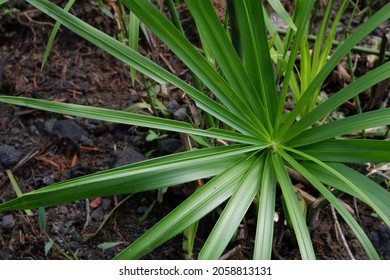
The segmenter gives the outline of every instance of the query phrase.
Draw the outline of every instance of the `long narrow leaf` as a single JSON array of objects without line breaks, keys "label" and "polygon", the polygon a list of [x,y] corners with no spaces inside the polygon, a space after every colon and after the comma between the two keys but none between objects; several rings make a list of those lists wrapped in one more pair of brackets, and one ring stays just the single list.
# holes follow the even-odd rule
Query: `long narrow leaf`
[{"label": "long narrow leaf", "polygon": [[[59,22],[56,22],[55,24],[48,40],[47,46],[43,57],[41,66],[41,70],[43,69],[48,57],[52,46],[55,38],[61,25]],[[69,0],[67,4],[65,5],[64,9],[65,11],[69,11],[69,10],[72,6],[76,0]]]},{"label": "long narrow leaf", "polygon": [[186,3],[197,25],[199,30],[202,30],[202,35],[206,38],[211,51],[228,82],[231,87],[236,94],[235,100],[244,100],[245,105],[244,110],[253,112],[261,122],[256,125],[262,126],[265,125],[269,132],[272,128],[272,127],[267,114],[264,102],[259,98],[253,85],[245,70],[239,57],[229,39],[219,19],[216,14],[210,1],[185,0]]},{"label": "long narrow leaf", "polygon": [[[390,224],[390,212],[386,212],[386,207],[382,207],[375,203],[376,199],[371,193],[365,191],[354,181],[347,177],[346,176],[330,166],[330,165],[323,162],[309,155],[288,147],[284,147],[284,149],[304,157],[308,160],[312,161],[328,171],[335,177],[347,184],[354,192],[358,194],[359,197],[373,208],[382,218],[389,226]],[[386,197],[390,199],[390,193],[387,193]]]},{"label": "long narrow leaf", "polygon": [[309,18],[311,10],[314,4],[314,0],[308,0],[306,1],[298,1],[300,4],[300,8],[295,11],[299,11],[299,16],[297,16],[297,24],[296,22],[297,29],[294,40],[289,57],[288,63],[286,68],[283,85],[281,90],[280,97],[279,107],[276,113],[277,115],[276,124],[278,128],[282,120],[282,116],[284,107],[284,102],[286,98],[291,76],[294,74],[293,69],[295,65],[296,59],[298,53],[302,38],[304,36],[307,26],[307,19]]},{"label": "long narrow leaf", "polygon": [[315,255],[309,232],[298,201],[297,197],[282,159],[279,154],[273,154],[272,160],[283,194],[286,204],[288,213],[290,217],[298,243],[302,258],[303,259],[315,259]]},{"label": "long narrow leaf", "polygon": [[[129,20],[129,47],[136,51],[138,51],[139,38],[139,34],[140,22],[139,18],[131,12],[130,11]],[[134,84],[136,72],[136,69],[132,68],[130,70],[131,74],[132,84]]]},{"label": "long narrow leaf", "polygon": [[284,8],[280,1],[278,0],[268,0],[268,2],[279,16],[292,30],[297,31],[297,28],[292,20],[290,16]]},{"label": "long narrow leaf", "polygon": [[247,105],[243,101],[232,89],[229,85],[189,41],[184,36],[181,32],[152,5],[149,0],[123,0],[124,4],[139,17],[141,21],[150,29],[177,55],[195,75],[197,75],[202,81],[222,102],[230,110],[250,123],[254,122],[258,125],[255,117],[252,112],[247,110]]},{"label": "long narrow leaf", "polygon": [[384,6],[384,7],[371,17],[364,23],[349,37],[345,40],[343,44],[339,46],[325,65],[315,78],[294,108],[288,115],[286,119],[284,120],[282,130],[281,128],[280,134],[283,135],[287,132],[300,113],[303,108],[308,102],[313,92],[317,90],[323,83],[326,78],[343,57],[365,37],[377,27],[385,21],[389,19],[390,15],[390,2]]},{"label": "long narrow leaf", "polygon": [[275,111],[277,110],[278,104],[275,79],[269,49],[265,22],[264,17],[263,7],[260,1],[236,1],[235,7],[240,28],[241,43],[243,48],[244,64],[251,80],[261,99],[264,104],[272,124],[275,122]]},{"label": "long narrow leaf", "polygon": [[300,146],[309,144],[321,141],[335,137],[347,134],[351,132],[374,127],[387,125],[390,124],[390,108],[386,108],[388,109],[383,109],[364,113],[356,115],[342,119],[309,129],[303,132],[295,138],[288,142],[288,146]]},{"label": "long narrow leaf", "polygon": [[258,260],[270,260],[272,256],[273,235],[274,229],[274,214],[275,210],[276,188],[276,175],[272,165],[272,159],[270,154],[268,154],[264,167],[259,200],[258,203],[258,215],[256,227],[256,234],[254,252],[253,259]]},{"label": "long narrow leaf", "polygon": [[218,220],[199,254],[198,259],[218,259],[222,254],[238,227],[260,187],[261,179],[261,172],[264,164],[265,154],[258,157],[251,167],[247,169],[247,171],[238,185],[235,191]]},{"label": "long narrow leaf", "polygon": [[217,129],[202,130],[194,128],[189,124],[184,122],[133,113],[114,110],[81,105],[55,102],[48,101],[29,98],[18,97],[0,96],[0,101],[28,107],[67,115],[71,115],[94,119],[125,124],[172,131],[184,133],[188,133],[201,136],[212,137],[238,142],[253,144],[259,144],[260,142],[253,137],[234,132]]},{"label": "long narrow leaf", "polygon": [[308,171],[284,151],[280,151],[283,158],[297,171],[301,174],[320,191],[323,196],[331,203],[340,214],[350,227],[353,231],[363,246],[366,252],[371,259],[380,259],[380,258],[374,247],[369,239],[363,230],[359,225],[355,219],[347,210],[338,199],[312,174]]},{"label": "long narrow leaf", "polygon": [[329,171],[313,163],[304,162],[301,164],[321,181],[328,185],[329,185],[344,192],[356,197],[368,205],[373,208],[373,204],[383,209],[383,213],[387,213],[382,217],[382,213],[378,213],[383,220],[390,220],[390,193],[370,179],[356,171],[340,163],[328,163],[328,165],[339,172],[360,189],[360,191],[366,193],[366,196],[370,196],[371,200],[367,200],[363,197],[346,183],[340,180]]},{"label": "long narrow leaf", "polygon": [[232,164],[238,161],[242,158],[244,153],[256,150],[252,147],[239,145],[235,146],[227,147],[205,149],[181,153],[137,163],[131,165],[77,178],[62,182],[27,193],[16,199],[7,202],[0,205],[0,211],[20,209],[31,209],[44,206],[56,205],[85,198],[100,196],[107,196],[119,194],[133,193],[152,190],[188,182],[218,174]]},{"label": "long narrow leaf", "polygon": [[[390,162],[390,141],[359,139],[355,139],[353,140],[328,140],[313,144],[297,148],[297,150],[310,155],[322,161],[339,162],[364,163],[371,163]],[[299,156],[295,158],[303,159],[304,158]]]},{"label": "long narrow leaf", "polygon": [[345,102],[350,99],[372,86],[390,77],[390,62],[384,64],[369,72],[338,92],[316,108],[293,126],[294,127],[283,129],[284,134],[280,135],[284,140],[291,139],[310,126],[325,116],[330,112],[334,110]]},{"label": "long narrow leaf", "polygon": [[250,120],[240,118],[222,106],[188,84],[141,55],[113,38],[64,11],[55,5],[47,1],[41,0],[29,0],[27,1],[52,17],[59,22],[77,34],[125,63],[162,84],[168,82],[175,85],[191,96],[197,103],[198,107],[202,109],[234,128],[249,135],[255,135],[259,136],[255,127],[250,124]]},{"label": "long narrow leaf", "polygon": [[237,185],[251,164],[253,164],[254,159],[249,158],[238,162],[200,188],[192,195],[143,235],[123,251],[114,258],[117,259],[137,259],[141,257],[158,246],[180,233],[186,228],[206,215],[231,196]]}]

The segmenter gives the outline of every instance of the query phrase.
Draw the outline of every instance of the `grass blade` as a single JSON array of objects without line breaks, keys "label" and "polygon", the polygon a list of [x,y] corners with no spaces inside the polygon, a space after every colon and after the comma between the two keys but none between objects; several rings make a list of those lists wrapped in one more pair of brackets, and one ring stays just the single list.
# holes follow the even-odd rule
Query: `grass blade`
[{"label": "grass blade", "polygon": [[143,256],[147,253],[178,234],[213,210],[232,195],[240,180],[254,160],[249,158],[248,160],[244,159],[238,162],[220,174],[200,188],[192,195],[143,235],[114,258],[116,259],[137,259]]},{"label": "grass blade", "polygon": [[247,71],[249,77],[262,103],[265,104],[265,109],[267,110],[267,114],[272,124],[275,122],[275,115],[274,113],[278,106],[277,94],[276,90],[274,72],[270,55],[267,37],[266,27],[263,15],[264,15],[263,7],[260,1],[236,1],[235,8],[237,15],[243,52],[244,65]]},{"label": "grass blade", "polygon": [[199,254],[198,259],[218,259],[222,254],[238,227],[260,187],[261,179],[261,173],[264,164],[265,154],[261,155],[263,156],[258,157],[246,171],[245,175],[242,178],[229,201],[218,220]]},{"label": "grass blade", "polygon": [[[49,38],[48,41],[42,61],[41,69],[42,71],[49,55],[51,49],[55,38],[61,25],[59,22],[56,22],[51,33]],[[69,0],[64,8],[64,11],[69,11],[70,9],[73,5],[76,0]]]},{"label": "grass blade", "polygon": [[[150,77],[160,83],[164,83],[168,82],[173,84],[188,94],[197,103],[198,107],[204,110],[233,128],[246,134],[251,135],[255,135],[261,138],[267,139],[266,134],[259,135],[257,128],[250,124],[250,118],[245,119],[237,117],[234,113],[225,108],[188,84],[128,47],[104,33],[89,25],[77,18],[64,11],[55,5],[47,1],[39,0],[29,0],[27,1],[52,17],[59,22],[77,34],[123,62]],[[217,77],[211,77],[214,82],[218,82]]]},{"label": "grass blade", "polygon": [[[331,72],[340,61],[343,57],[365,37],[377,27],[385,21],[389,19],[390,15],[390,2],[384,6],[384,7],[371,17],[364,23],[349,37],[345,40],[343,44],[339,46],[328,61],[309,86],[308,88],[294,108],[288,115],[286,119],[284,120],[282,129],[280,131],[280,135],[284,135],[288,131],[295,120],[300,113],[304,106],[309,102],[310,98],[315,91],[320,87]],[[389,73],[388,69],[386,73]],[[280,111],[282,111],[282,107]],[[385,71],[384,69],[381,70]]]},{"label": "grass blade", "polygon": [[290,217],[298,243],[302,258],[302,259],[306,260],[311,259],[316,259],[315,255],[309,232],[298,201],[297,197],[290,179],[283,162],[279,154],[273,154],[272,158],[274,167],[279,181],[286,204],[288,213]]},{"label": "grass blade", "polygon": [[380,258],[374,247],[368,237],[352,215],[349,213],[339,200],[339,199],[332,194],[313,174],[308,171],[284,151],[280,151],[283,158],[297,171],[301,174],[312,184],[318,189],[321,193],[335,208],[347,223],[353,231],[363,246],[366,252],[370,259],[380,259]]},{"label": "grass blade", "polygon": [[313,124],[317,121],[324,117],[330,112],[334,110],[347,101],[365,90],[378,83],[390,77],[390,62],[389,62],[380,66],[361,77],[346,87],[341,90],[324,102],[317,107],[311,112],[291,127],[282,129],[280,137],[283,137],[284,140],[291,139]]},{"label": "grass blade", "polygon": [[[292,47],[290,53],[285,73],[284,80],[280,95],[279,101],[279,107],[276,113],[277,114],[276,125],[278,128],[282,120],[282,116],[284,107],[284,102],[286,99],[291,77],[294,73],[293,70],[302,39],[306,31],[307,25],[307,20],[310,16],[310,13],[314,4],[314,0],[309,0],[305,1],[298,1],[297,5],[299,4],[300,8],[295,11],[300,14],[295,15],[297,23],[296,22],[297,29]],[[290,29],[290,35],[292,33]]]},{"label": "grass blade", "polygon": [[[366,192],[364,188],[361,188],[360,183],[356,184],[357,182],[349,177],[347,177],[342,173],[333,168],[329,165],[309,155],[296,150],[290,148],[284,147],[284,149],[299,155],[306,158],[307,160],[312,161],[326,170],[334,177],[342,181],[351,189],[358,195],[354,195],[359,197],[374,209],[381,218],[390,226],[390,211],[385,210],[389,208],[388,206],[384,207],[380,204],[377,204],[377,199],[373,196],[371,192]],[[387,198],[387,204],[390,200],[390,193],[386,193],[385,197]]]},{"label": "grass blade", "polygon": [[245,110],[250,111],[262,121],[256,124],[262,126],[267,124],[266,128],[270,129],[272,127],[269,121],[269,117],[265,116],[266,109],[263,102],[255,92],[256,91],[247,73],[244,68],[240,59],[229,39],[219,19],[216,14],[210,1],[185,0],[186,3],[197,25],[198,29],[202,31],[202,35],[207,41],[211,51],[230,86],[235,93],[235,98],[232,100],[243,100],[246,105],[242,108]]},{"label": "grass blade", "polygon": [[258,203],[258,215],[256,229],[256,236],[255,241],[254,254],[253,259],[258,260],[270,260],[272,256],[273,235],[274,225],[275,199],[276,201],[276,175],[272,165],[272,159],[270,154],[268,154],[264,167],[259,200]]},{"label": "grass blade", "polygon": [[184,122],[133,113],[95,107],[64,103],[41,100],[29,98],[17,97],[0,96],[0,101],[17,105],[26,106],[32,108],[68,115],[71,115],[100,120],[125,124],[172,131],[183,133],[187,133],[202,136],[228,140],[235,142],[248,142],[251,144],[260,144],[260,142],[253,137],[237,133],[238,132],[227,131],[216,129],[203,130],[194,128],[189,124]]},{"label": "grass blade", "polygon": [[[129,47],[134,50],[138,52],[139,35],[140,21],[138,17],[130,11],[129,20]],[[131,67],[130,71],[132,83],[134,85],[135,80],[136,76],[136,69]]]},{"label": "grass blade", "polygon": [[[186,65],[216,96],[228,109],[245,120],[250,123],[254,123],[261,126],[251,111],[247,110],[248,106],[229,85],[213,67],[170,21],[163,16],[149,0],[123,0],[124,4],[139,17],[141,21],[161,39]],[[215,17],[216,17],[214,10],[212,10]],[[224,29],[222,34],[225,34]]]},{"label": "grass blade", "polygon": [[297,28],[292,20],[290,16],[284,8],[280,1],[278,0],[268,0],[267,2],[271,5],[274,10],[279,16],[292,30],[297,31]]},{"label": "grass blade", "polygon": [[[6,170],[6,173],[9,179],[13,189],[17,197],[22,197],[23,195],[23,194],[16,180],[11,171],[12,170]],[[25,212],[28,216],[32,216],[33,214],[32,210],[26,209]]]},{"label": "grass blade", "polygon": [[[300,135],[288,142],[288,146],[295,147],[305,145],[321,141],[352,132],[360,130],[374,127],[383,126],[390,124],[390,108],[373,111],[352,116],[309,129],[301,133]],[[293,130],[293,127],[290,129]]]},{"label": "grass blade", "polygon": [[[0,205],[0,211],[22,209],[31,209],[44,206],[50,206],[91,197],[104,196],[133,193],[147,191],[167,187],[216,175],[243,157],[245,153],[253,151],[258,149],[249,146],[241,145],[233,145],[233,146],[190,151],[149,160],[81,177],[58,183],[24,194],[19,198],[4,203]],[[207,165],[207,170],[203,167]]]},{"label": "grass blade", "polygon": [[[352,140],[329,140],[305,146],[299,147],[298,150],[302,152],[310,155],[322,161],[337,162],[366,163],[368,162],[373,163],[390,162],[390,141],[359,139],[354,139]],[[304,158],[296,157],[295,158],[303,159]]]}]

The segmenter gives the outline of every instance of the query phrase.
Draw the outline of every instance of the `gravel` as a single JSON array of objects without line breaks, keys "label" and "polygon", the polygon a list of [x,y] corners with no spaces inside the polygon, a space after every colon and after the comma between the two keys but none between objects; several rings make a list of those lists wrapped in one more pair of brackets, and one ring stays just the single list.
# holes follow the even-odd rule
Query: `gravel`
[{"label": "gravel", "polygon": [[6,215],[2,217],[1,222],[1,227],[6,228],[4,229],[9,229],[13,227],[15,223],[15,221],[12,215],[10,214],[8,215]]},{"label": "gravel", "polygon": [[21,157],[21,153],[12,146],[4,144],[6,145],[0,145],[0,164],[5,168],[9,168],[11,167],[18,162]]}]

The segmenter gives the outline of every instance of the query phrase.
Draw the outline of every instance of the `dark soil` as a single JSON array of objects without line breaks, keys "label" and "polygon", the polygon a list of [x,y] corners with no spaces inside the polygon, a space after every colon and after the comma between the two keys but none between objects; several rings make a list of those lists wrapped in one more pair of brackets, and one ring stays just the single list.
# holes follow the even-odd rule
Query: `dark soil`
[{"label": "dark soil", "polygon": [[[0,103],[0,203],[15,197],[15,193],[7,177],[6,170],[11,170],[23,193],[60,181],[139,161],[148,158],[180,151],[185,148],[179,135],[169,133],[161,140],[146,141],[148,130],[98,121],[54,114]],[[21,10],[0,15],[0,94],[38,98],[122,110],[126,110],[134,104],[147,101],[146,87],[138,83],[132,86],[128,67],[61,27],[45,68],[40,70],[43,55],[53,23],[48,17],[21,1],[12,1],[13,8]],[[157,192],[136,194],[130,197],[122,196],[88,199],[45,209],[47,222],[45,232],[40,230],[37,210],[30,216],[23,211],[0,213],[0,259],[62,259],[75,256],[80,259],[110,259],[141,235],[188,196],[195,187],[191,184],[169,188],[162,201],[157,201]],[[328,206],[320,211],[317,223],[312,228],[312,238],[319,259],[349,259],[341,241],[336,237],[334,221]],[[235,240],[225,252],[228,259],[250,259],[254,244],[255,218],[254,209],[249,211]],[[390,259],[388,228],[372,215],[371,210],[358,203],[360,221],[385,259]],[[112,36],[117,36],[119,31],[116,23],[105,15],[90,1],[81,1],[72,8],[72,13]],[[275,225],[275,242],[273,258],[278,259],[300,259],[293,233],[283,224]],[[168,89],[168,93],[159,91],[156,97],[171,110],[168,117],[184,120],[191,112],[191,104],[175,89]],[[183,67],[157,39],[153,50],[142,37],[141,52],[153,58],[164,67],[186,77]],[[183,259],[182,236],[178,236],[147,255],[145,259]],[[219,213],[218,209],[201,221],[194,255],[199,251]],[[355,237],[345,224],[341,224],[355,258],[366,259],[365,254]],[[103,250],[99,245],[118,241],[118,246]],[[51,239],[57,246],[45,253]],[[115,206],[124,198],[128,200],[111,213]],[[149,109],[141,109],[140,113],[153,114]],[[346,196],[346,203],[353,206],[353,201]],[[329,79],[329,86],[338,83]],[[99,229],[106,217],[108,221]]]}]

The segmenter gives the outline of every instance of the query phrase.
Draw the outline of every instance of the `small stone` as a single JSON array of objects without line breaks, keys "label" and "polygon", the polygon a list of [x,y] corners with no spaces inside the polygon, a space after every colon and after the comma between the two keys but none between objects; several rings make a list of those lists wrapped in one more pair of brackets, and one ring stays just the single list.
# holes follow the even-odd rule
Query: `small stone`
[{"label": "small stone", "polygon": [[115,160],[113,165],[114,167],[118,167],[130,164],[144,160],[146,158],[141,153],[132,148],[131,148],[124,151],[122,151],[116,152],[115,156]]},{"label": "small stone", "polygon": [[80,243],[76,241],[69,241],[68,243],[69,247],[73,250],[75,250],[79,249],[80,245]]},{"label": "small stone", "polygon": [[59,120],[56,119],[49,119],[51,120],[47,120],[44,124],[44,130],[48,133],[52,133],[53,131],[54,124]]},{"label": "small stone", "polygon": [[59,234],[60,232],[60,226],[56,224],[52,224],[51,233],[54,234]]},{"label": "small stone", "polygon": [[390,257],[390,228],[386,226],[382,226],[376,231],[374,231],[369,234],[369,238],[370,238],[374,246],[381,255],[386,258]]},{"label": "small stone", "polygon": [[186,120],[188,116],[187,111],[185,108],[179,108],[179,109],[175,111],[173,116],[175,120],[181,121],[185,121]]},{"label": "small stone", "polygon": [[170,154],[175,152],[179,149],[181,148],[182,144],[180,140],[173,138],[165,138],[158,140],[157,145],[158,150],[163,154]]},{"label": "small stone", "polygon": [[148,211],[148,207],[146,206],[139,206],[136,211],[137,214],[143,215]]},{"label": "small stone", "polygon": [[8,168],[12,166],[18,162],[21,157],[21,153],[12,146],[8,145],[1,145],[0,148],[0,163],[4,168]]},{"label": "small stone", "polygon": [[2,251],[0,251],[0,260],[10,260],[12,259],[12,255],[6,252]]},{"label": "small stone", "polygon": [[61,120],[56,122],[53,126],[53,132],[54,134],[58,134],[59,137],[66,137],[70,138],[73,142],[77,144],[81,140],[82,136],[86,136],[86,133],[83,128],[82,128],[72,121],[70,120]]},{"label": "small stone", "polygon": [[101,204],[101,206],[104,211],[108,210],[111,206],[112,201],[111,200],[110,198],[103,198]]},{"label": "small stone", "polygon": [[96,208],[96,209],[92,211],[91,216],[91,220],[95,221],[99,221],[103,220],[104,216],[104,212],[102,208],[103,207],[100,207]]},{"label": "small stone", "polygon": [[29,133],[33,135],[39,135],[39,132],[36,126],[34,125],[30,125],[28,128]]},{"label": "small stone", "polygon": [[167,107],[165,108],[173,113],[177,111],[179,109],[180,109],[181,106],[180,105],[176,100],[171,100],[173,101],[169,101],[166,106]]},{"label": "small stone", "polygon": [[2,221],[1,219],[1,224],[3,228],[8,229],[12,228],[14,226],[15,222],[15,221],[12,215],[10,214],[11,215],[7,215],[3,216]]},{"label": "small stone", "polygon": [[42,183],[45,185],[51,185],[53,183],[53,179],[52,176],[45,176],[44,178],[43,176]]},{"label": "small stone", "polygon": [[88,97],[87,100],[88,104],[91,105],[95,103],[95,98],[91,97]]},{"label": "small stone", "polygon": [[82,241],[82,239],[80,235],[77,231],[73,231],[71,237],[72,235],[72,239],[75,241],[80,242]]},{"label": "small stone", "polygon": [[65,215],[68,214],[68,210],[67,207],[66,207],[62,205],[62,206],[59,207],[58,212]]}]

